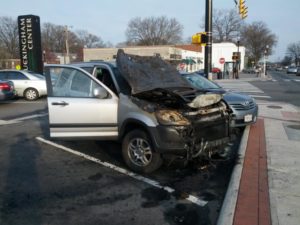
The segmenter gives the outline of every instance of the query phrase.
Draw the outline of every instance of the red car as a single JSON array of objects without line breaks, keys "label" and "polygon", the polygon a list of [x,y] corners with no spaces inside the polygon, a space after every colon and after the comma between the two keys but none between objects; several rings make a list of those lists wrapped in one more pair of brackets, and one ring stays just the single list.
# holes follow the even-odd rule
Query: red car
[{"label": "red car", "polygon": [[218,73],[222,71],[218,68],[212,68],[211,72],[214,73]]},{"label": "red car", "polygon": [[15,91],[13,82],[9,81],[1,81],[0,79],[0,100],[4,100],[11,99],[15,97]]}]

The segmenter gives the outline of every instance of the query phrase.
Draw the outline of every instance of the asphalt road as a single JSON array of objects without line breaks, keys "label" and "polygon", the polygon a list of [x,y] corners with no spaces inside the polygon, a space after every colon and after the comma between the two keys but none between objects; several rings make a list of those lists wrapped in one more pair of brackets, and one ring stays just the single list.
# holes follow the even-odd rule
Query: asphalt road
[{"label": "asphalt road", "polygon": [[272,78],[273,79],[266,81],[262,82],[260,81],[250,82],[254,85],[264,91],[267,95],[271,96],[271,98],[267,100],[269,101],[276,101],[289,103],[294,105],[298,107],[300,107],[300,76],[296,76],[295,74],[288,74],[287,75],[285,71],[268,71],[268,76],[269,74]]},{"label": "asphalt road", "polygon": [[[21,99],[12,102],[0,104],[0,141],[1,145],[0,158],[0,224],[31,224],[123,224],[145,224],[184,224],[189,225],[206,224],[215,224],[221,207],[233,166],[236,162],[234,157],[229,161],[216,161],[209,164],[193,165],[183,169],[174,166],[164,165],[160,170],[146,177],[128,173],[121,157],[120,144],[112,142],[86,141],[55,141],[56,145],[43,142],[40,140],[49,140],[48,129],[48,120],[46,99],[42,99],[37,102],[30,103]],[[235,152],[239,143],[239,137],[232,145],[232,151]]]}]

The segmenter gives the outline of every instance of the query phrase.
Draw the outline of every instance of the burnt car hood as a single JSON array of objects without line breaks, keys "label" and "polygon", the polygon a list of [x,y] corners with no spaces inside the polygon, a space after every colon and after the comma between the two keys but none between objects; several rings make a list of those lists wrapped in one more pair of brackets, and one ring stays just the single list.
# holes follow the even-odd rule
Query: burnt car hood
[{"label": "burnt car hood", "polygon": [[178,71],[174,68],[168,63],[163,60],[159,57],[145,56],[140,56],[127,54],[121,49],[118,50],[116,61],[117,66],[122,75],[127,81],[131,87],[131,94],[136,95],[145,92],[156,90],[160,90],[165,89],[169,90],[173,88],[186,88],[191,89],[190,84],[183,78],[181,76]]}]

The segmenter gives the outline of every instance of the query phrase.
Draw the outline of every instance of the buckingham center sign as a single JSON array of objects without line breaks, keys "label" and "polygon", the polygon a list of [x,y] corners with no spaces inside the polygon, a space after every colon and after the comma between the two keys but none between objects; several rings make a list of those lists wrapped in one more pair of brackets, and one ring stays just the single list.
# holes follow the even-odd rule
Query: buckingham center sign
[{"label": "buckingham center sign", "polygon": [[43,65],[41,45],[41,40],[40,19],[38,16],[30,15],[23,15],[18,17],[19,42],[20,52],[21,69],[33,71],[39,73],[43,74]]}]

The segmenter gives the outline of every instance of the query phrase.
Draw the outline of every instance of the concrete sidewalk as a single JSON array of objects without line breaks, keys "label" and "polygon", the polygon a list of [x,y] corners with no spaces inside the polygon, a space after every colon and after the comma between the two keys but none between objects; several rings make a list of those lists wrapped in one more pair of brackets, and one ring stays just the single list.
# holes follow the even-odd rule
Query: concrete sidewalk
[{"label": "concrete sidewalk", "polygon": [[239,151],[239,161],[235,166],[229,186],[222,208],[218,222],[219,225],[230,225],[228,224],[243,225],[269,224],[278,225],[300,225],[300,114],[299,109],[289,104],[281,103],[258,102],[259,106],[259,118],[257,123],[246,128],[244,134]]}]

